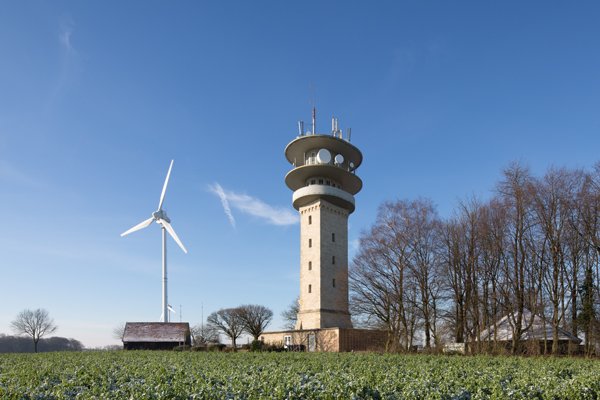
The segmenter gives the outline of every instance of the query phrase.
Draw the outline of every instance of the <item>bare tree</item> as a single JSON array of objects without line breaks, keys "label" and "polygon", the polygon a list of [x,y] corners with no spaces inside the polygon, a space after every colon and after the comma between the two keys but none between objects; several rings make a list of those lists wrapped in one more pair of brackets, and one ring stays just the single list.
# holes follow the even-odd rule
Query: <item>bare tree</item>
[{"label": "bare tree", "polygon": [[[566,287],[565,283],[569,276],[567,276],[568,259],[566,239],[568,233],[570,217],[572,213],[571,202],[575,192],[576,180],[573,174],[564,169],[550,169],[542,179],[536,180],[533,189],[534,208],[537,224],[541,234],[543,250],[540,254],[543,270],[544,298],[551,304],[552,348],[552,354],[558,354],[558,338],[560,325],[565,316],[565,301],[571,302],[572,296],[566,296]],[[542,258],[543,254],[547,255]]]},{"label": "bare tree", "polygon": [[433,230],[437,224],[434,211],[427,200],[387,202],[380,206],[375,224],[370,231],[362,234],[360,241],[360,249],[352,264],[349,279],[352,296],[351,300],[353,312],[363,315],[374,327],[386,329],[389,333],[388,350],[398,347],[404,351],[412,348],[415,332],[420,318],[426,330],[426,342],[430,345],[427,336],[435,330],[435,302],[433,298],[437,296],[437,288],[433,281],[435,274],[430,272],[434,262],[433,247]]},{"label": "bare tree", "polygon": [[453,304],[452,311],[448,311],[448,318],[451,322],[450,325],[453,329],[453,338],[456,343],[464,343],[466,328],[465,280],[463,268],[464,237],[462,224],[461,225],[458,219],[448,221],[442,226],[441,233],[441,239],[443,246],[441,250],[442,261],[445,267],[445,274],[447,278],[446,289]]},{"label": "bare tree", "polygon": [[498,346],[497,323],[501,315],[504,310],[502,301],[501,290],[503,283],[501,279],[503,262],[506,260],[506,232],[507,228],[506,215],[506,209],[498,199],[493,199],[482,208],[480,228],[481,260],[483,271],[483,287],[482,291],[484,308],[483,326],[487,328],[493,326],[493,334],[487,337],[487,350],[496,350]]},{"label": "bare tree", "polygon": [[284,329],[291,330],[295,329],[295,327],[297,320],[297,315],[299,311],[299,297],[295,297],[297,298],[281,313],[281,316],[284,321]]},{"label": "bare tree", "polygon": [[600,254],[600,163],[597,163],[592,173],[585,174],[582,185],[576,197],[576,214],[572,226],[579,238],[583,239],[583,272],[582,283],[579,288],[580,296],[578,323],[583,331],[585,339],[585,351],[586,355],[594,354],[594,349],[599,341],[600,333],[600,323],[598,319],[599,309],[596,302],[600,297],[600,272],[598,259]]},{"label": "bare tree", "polygon": [[38,343],[41,338],[47,334],[51,334],[56,331],[58,327],[54,323],[54,322],[49,316],[47,310],[41,309],[31,310],[27,309],[20,312],[14,321],[11,322],[11,327],[14,332],[19,335],[25,335],[30,336],[34,344],[34,350],[37,354]]},{"label": "bare tree", "polygon": [[225,335],[231,340],[234,351],[237,351],[237,347],[236,340],[240,337],[244,330],[244,324],[238,308],[228,308],[226,309],[221,309],[210,314],[207,319],[208,324]]},{"label": "bare tree", "polygon": [[427,199],[418,199],[405,205],[401,211],[401,215],[407,226],[409,255],[408,260],[408,267],[417,285],[419,296],[417,307],[420,311],[425,339],[424,348],[431,348],[431,336],[435,335],[438,311],[436,302],[439,294],[439,276],[438,269],[441,264],[436,250],[439,245],[440,221],[432,201]]},{"label": "bare tree", "polygon": [[119,325],[114,328],[112,332],[114,338],[122,341],[124,336],[125,330],[125,323],[119,323]]},{"label": "bare tree", "polygon": [[513,164],[503,171],[504,179],[498,185],[498,191],[507,211],[508,232],[507,240],[510,244],[507,248],[507,260],[503,273],[507,283],[503,287],[503,296],[509,312],[509,320],[512,331],[512,340],[511,353],[516,354],[520,349],[522,335],[530,326],[535,313],[531,313],[531,321],[524,321],[523,316],[527,306],[531,307],[532,299],[536,297],[538,290],[534,283],[536,274],[534,260],[531,253],[531,243],[530,239],[532,220],[532,202],[530,188],[532,178],[528,169],[518,164]]},{"label": "bare tree", "polygon": [[252,336],[255,341],[259,339],[259,337],[264,331],[271,321],[273,317],[273,312],[265,306],[259,305],[243,305],[238,308],[239,315],[243,323],[245,331]]},{"label": "bare tree", "polygon": [[215,327],[210,324],[200,324],[192,327],[191,332],[192,338],[193,336],[194,345],[205,345],[215,343],[219,343],[219,332]]}]

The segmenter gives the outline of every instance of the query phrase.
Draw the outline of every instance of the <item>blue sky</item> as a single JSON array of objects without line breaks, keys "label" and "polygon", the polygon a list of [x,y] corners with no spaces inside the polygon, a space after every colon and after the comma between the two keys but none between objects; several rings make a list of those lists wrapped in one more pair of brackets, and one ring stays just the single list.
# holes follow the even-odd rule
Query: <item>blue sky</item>
[{"label": "blue sky", "polygon": [[[298,294],[299,228],[283,178],[290,168],[283,155],[284,146],[296,136],[296,120],[309,121],[311,104],[317,104],[317,131],[328,132],[332,114],[340,119],[341,128],[352,127],[352,142],[363,151],[364,165],[357,171],[365,183],[350,221],[351,254],[362,231],[373,222],[379,203],[399,198],[430,197],[443,217],[449,216],[459,201],[470,196],[489,198],[503,168],[516,159],[540,174],[550,165],[589,168],[600,159],[600,6],[595,2],[434,2],[412,1],[366,2],[283,2],[279,1],[201,2],[41,2],[5,2],[0,13],[0,207],[2,211],[0,279],[0,332],[10,333],[9,323],[22,308],[47,308],[59,326],[58,335],[77,338],[89,347],[115,343],[110,331],[122,321],[158,320],[160,313],[160,229],[155,225],[122,239],[119,234],[154,212],[170,160],[175,160],[164,208],[190,254],[184,254],[169,240],[169,301],[192,325],[219,308],[254,302],[272,308],[277,316],[271,328],[280,328],[279,314]],[[219,194],[228,199],[231,215],[225,213]]]}]

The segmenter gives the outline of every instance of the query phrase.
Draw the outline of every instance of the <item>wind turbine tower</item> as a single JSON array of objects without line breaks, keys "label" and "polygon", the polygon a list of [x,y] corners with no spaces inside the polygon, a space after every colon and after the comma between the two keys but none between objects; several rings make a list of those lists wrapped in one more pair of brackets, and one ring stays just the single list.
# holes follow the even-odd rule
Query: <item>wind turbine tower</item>
[{"label": "wind turbine tower", "polygon": [[304,330],[328,328],[352,328],[348,304],[348,217],[356,209],[354,196],[362,189],[362,181],[356,174],[356,170],[362,162],[362,153],[350,142],[351,132],[348,128],[345,138],[336,118],[332,118],[331,132],[326,134],[316,133],[316,112],[313,107],[312,128],[304,132],[304,122],[298,122],[299,136],[288,144],[285,150],[285,156],[294,168],[285,177],[286,184],[293,192],[293,207],[300,212],[300,288],[299,309],[296,325],[296,330]]},{"label": "wind turbine tower", "polygon": [[188,253],[186,249],[170,224],[171,221],[164,210],[162,208],[173,164],[173,159],[171,162],[163,186],[157,210],[153,212],[151,217],[121,234],[122,237],[147,227],[154,221],[161,226],[162,234],[162,312],[161,316],[162,322],[169,322],[169,312],[170,307],[168,302],[167,283],[167,238],[166,233],[168,232],[184,253]]}]

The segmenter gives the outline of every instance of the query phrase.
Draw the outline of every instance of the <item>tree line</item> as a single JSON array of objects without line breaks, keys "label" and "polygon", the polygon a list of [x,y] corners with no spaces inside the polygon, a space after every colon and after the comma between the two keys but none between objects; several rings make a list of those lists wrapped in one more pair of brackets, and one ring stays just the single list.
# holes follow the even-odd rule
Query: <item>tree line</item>
[{"label": "tree line", "polygon": [[260,305],[242,305],[237,307],[221,309],[210,314],[207,318],[207,324],[196,325],[192,329],[192,334],[195,345],[205,345],[219,342],[219,334],[222,334],[231,340],[234,351],[237,349],[237,341],[244,332],[253,337],[253,341],[258,341],[260,336],[273,319],[273,312],[267,307]]},{"label": "tree line", "polygon": [[460,203],[450,218],[441,219],[432,201],[424,198],[385,202],[379,207],[376,220],[370,229],[361,234],[359,250],[350,268],[351,305],[353,313],[365,325],[385,329],[390,333],[388,346],[409,352],[420,339],[426,349],[441,348],[444,341],[466,343],[470,352],[485,352],[500,348],[496,335],[481,337],[485,329],[493,327],[501,317],[507,316],[512,335],[509,351],[514,354],[522,351],[520,339],[530,326],[535,315],[539,315],[551,329],[552,335],[544,340],[543,352],[557,355],[560,329],[584,338],[586,354],[591,354],[600,340],[599,260],[600,246],[600,163],[590,171],[551,167],[540,177],[534,176],[526,166],[515,163],[504,170],[491,199],[487,201],[472,199]]},{"label": "tree line", "polygon": [[[84,349],[82,343],[75,339],[60,337],[52,337],[48,338],[41,338],[38,344],[37,352],[68,351],[80,351]],[[15,336],[3,334],[0,334],[0,353],[31,353],[35,351],[31,338],[22,336]]]},{"label": "tree line", "polygon": [[13,336],[0,334],[0,353],[28,352],[69,351],[79,351],[83,349],[83,345],[78,340],[61,337],[56,337],[44,338],[44,336],[54,333],[58,328],[54,321],[49,315],[48,311],[44,309],[34,309],[36,310],[25,309],[19,313],[15,319],[11,322],[11,328],[17,336]]}]

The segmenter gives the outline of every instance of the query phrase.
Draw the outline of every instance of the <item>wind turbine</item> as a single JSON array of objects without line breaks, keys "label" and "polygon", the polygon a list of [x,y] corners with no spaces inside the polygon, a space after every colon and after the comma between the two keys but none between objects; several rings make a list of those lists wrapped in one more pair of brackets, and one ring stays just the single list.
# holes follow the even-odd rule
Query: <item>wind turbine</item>
[{"label": "wind turbine", "polygon": [[168,183],[173,165],[173,159],[170,164],[163,187],[157,210],[153,212],[151,217],[126,231],[121,234],[121,237],[125,236],[129,234],[147,227],[154,221],[161,226],[162,232],[162,317],[161,315],[162,322],[169,322],[169,307],[167,299],[167,273],[166,242],[166,233],[167,231],[170,235],[183,251],[184,253],[188,253],[186,249],[170,224],[171,221],[168,217],[166,213],[162,208]]},{"label": "wind turbine", "polygon": [[[176,314],[176,312],[172,307],[171,305],[167,305],[167,306],[169,313],[169,320],[170,318],[170,313],[172,312]],[[163,320],[163,315],[161,312],[161,315],[159,319],[162,320]]]}]

